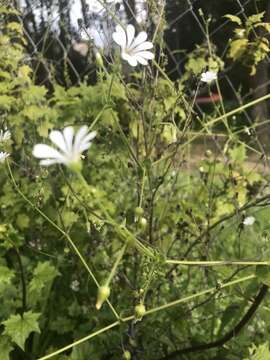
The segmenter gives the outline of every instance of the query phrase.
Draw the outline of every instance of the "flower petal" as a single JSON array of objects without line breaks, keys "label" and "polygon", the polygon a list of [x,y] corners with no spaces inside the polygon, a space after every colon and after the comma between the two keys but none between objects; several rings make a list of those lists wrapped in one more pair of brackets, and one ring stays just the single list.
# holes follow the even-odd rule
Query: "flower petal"
[{"label": "flower petal", "polygon": [[136,55],[136,59],[140,64],[144,65],[148,65],[148,61],[144,58],[138,55]]},{"label": "flower petal", "polygon": [[57,159],[43,159],[45,160],[41,160],[40,163],[41,166],[47,166],[58,163],[62,163],[63,162]]},{"label": "flower petal", "polygon": [[144,58],[148,60],[152,60],[154,58],[154,54],[152,52],[148,51],[141,51],[137,53],[135,53],[135,56],[139,56]]},{"label": "flower petal", "polygon": [[122,52],[121,55],[123,59],[127,61],[130,65],[134,67],[138,65],[137,64],[136,56],[132,56],[126,53],[127,52]]},{"label": "flower petal", "polygon": [[79,146],[78,150],[80,154],[89,148],[90,148],[91,144],[92,144],[91,141],[96,135],[96,131],[93,131],[88,134],[88,135],[83,138],[79,145]]},{"label": "flower petal", "polygon": [[62,133],[60,131],[56,130],[52,131],[51,131],[49,135],[50,140],[66,154],[68,154],[68,151],[66,143]]},{"label": "flower petal", "polygon": [[3,163],[6,159],[6,158],[10,156],[10,154],[6,152],[0,152],[0,163]]},{"label": "flower petal", "polygon": [[83,140],[83,142],[87,141],[91,141],[92,140],[96,137],[97,133],[96,131],[93,131],[89,133],[88,134]]},{"label": "flower petal", "polygon": [[81,127],[76,134],[74,142],[73,151],[76,155],[80,154],[80,149],[79,151],[80,145],[85,137],[86,137],[88,131],[88,127],[85,125]]},{"label": "flower petal", "polygon": [[147,37],[147,33],[145,31],[141,31],[143,32],[140,32],[134,40],[132,44],[132,48],[133,48],[146,41]]},{"label": "flower petal", "polygon": [[116,27],[116,33],[115,31],[112,35],[113,39],[117,44],[123,48],[126,47],[127,41],[126,33],[122,26],[118,25]]},{"label": "flower petal", "polygon": [[74,130],[72,126],[69,126],[65,128],[64,127],[63,134],[66,144],[67,153],[71,154],[73,150],[73,142]]},{"label": "flower petal", "polygon": [[89,133],[82,139],[83,140],[79,143],[82,145],[89,142],[94,139],[96,135],[96,131],[93,131]]},{"label": "flower petal", "polygon": [[135,29],[133,25],[130,24],[128,25],[127,26],[126,32],[127,36],[127,42],[126,46],[129,47],[130,47],[134,38],[135,34]]},{"label": "flower petal", "polygon": [[84,142],[86,143],[81,143],[79,149],[80,153],[82,153],[86,150],[89,149],[92,144],[91,142]]},{"label": "flower petal", "polygon": [[138,45],[137,46],[132,48],[132,50],[138,52],[136,51],[141,51],[148,50],[153,48],[153,43],[149,42],[151,41],[148,41],[144,42]]},{"label": "flower petal", "polygon": [[32,152],[35,157],[39,158],[43,159],[41,158],[47,159],[45,158],[58,159],[61,161],[65,161],[65,157],[57,150],[45,144],[36,144],[34,147],[33,152]]}]

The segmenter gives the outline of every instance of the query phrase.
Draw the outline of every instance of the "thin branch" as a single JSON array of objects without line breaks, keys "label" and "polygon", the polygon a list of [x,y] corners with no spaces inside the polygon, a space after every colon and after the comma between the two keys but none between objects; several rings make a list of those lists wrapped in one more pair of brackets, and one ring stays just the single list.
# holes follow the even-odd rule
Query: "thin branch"
[{"label": "thin branch", "polygon": [[[59,354],[64,352],[100,334],[110,330],[126,322],[134,320],[134,315],[132,315],[127,317],[119,319],[119,320],[99,330],[64,347],[50,354],[40,358],[37,360],[46,360],[54,357]],[[167,309],[194,299],[201,296],[214,293],[218,290],[215,286],[206,290],[201,291],[195,294],[190,295],[176,300],[168,303],[151,309],[146,311],[145,316]],[[220,285],[219,288],[220,290],[229,287],[246,281],[255,279],[256,277],[253,273],[252,275],[246,276]]]},{"label": "thin branch", "polygon": [[179,359],[179,356],[189,353],[208,350],[214,348],[218,347],[222,347],[222,346],[233,338],[237,336],[240,332],[251,319],[259,307],[267,293],[268,289],[268,286],[262,285],[252,304],[246,313],[233,329],[231,330],[221,338],[215,341],[208,343],[197,345],[183,349],[175,351],[159,360]]}]

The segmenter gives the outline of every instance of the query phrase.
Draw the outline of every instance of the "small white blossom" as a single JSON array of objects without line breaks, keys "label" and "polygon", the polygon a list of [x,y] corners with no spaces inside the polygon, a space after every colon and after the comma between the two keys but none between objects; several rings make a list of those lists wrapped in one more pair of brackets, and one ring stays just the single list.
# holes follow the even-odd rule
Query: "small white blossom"
[{"label": "small white blossom", "polygon": [[73,280],[70,285],[70,287],[74,292],[78,292],[79,291],[79,287],[80,283],[78,280]]},{"label": "small white blossom", "polygon": [[8,158],[10,154],[6,152],[0,152],[0,163],[2,163],[6,160],[7,156]]},{"label": "small white blossom", "polygon": [[11,134],[10,131],[6,130],[0,130],[0,144],[1,142],[5,142],[7,141],[11,138]]},{"label": "small white blossom", "polygon": [[243,222],[244,225],[249,226],[253,225],[255,221],[255,218],[253,216],[249,216],[245,218]]},{"label": "small white blossom", "polygon": [[207,83],[211,83],[213,81],[217,79],[217,72],[216,72],[209,70],[211,71],[207,71],[201,74],[201,81]]},{"label": "small white blossom", "polygon": [[143,31],[141,32],[135,37],[135,30],[134,26],[129,24],[126,28],[126,30],[121,26],[116,26],[116,31],[112,34],[113,39],[121,48],[121,57],[128,62],[131,66],[135,67],[139,63],[143,65],[148,65],[148,60],[152,60],[154,58],[154,54],[148,50],[153,48],[153,44],[149,41],[146,41],[147,37],[147,33]]},{"label": "small white blossom", "polygon": [[63,164],[70,167],[73,167],[80,163],[81,158],[84,151],[88,149],[91,145],[91,141],[96,135],[95,131],[89,133],[87,126],[82,126],[74,137],[74,130],[72,126],[67,126],[69,127],[64,128],[63,132],[56,130],[50,131],[49,137],[52,142],[59,150],[45,144],[39,144],[35,145],[33,150],[33,154],[36,158],[43,159],[40,161],[40,165],[47,166],[54,164]]}]

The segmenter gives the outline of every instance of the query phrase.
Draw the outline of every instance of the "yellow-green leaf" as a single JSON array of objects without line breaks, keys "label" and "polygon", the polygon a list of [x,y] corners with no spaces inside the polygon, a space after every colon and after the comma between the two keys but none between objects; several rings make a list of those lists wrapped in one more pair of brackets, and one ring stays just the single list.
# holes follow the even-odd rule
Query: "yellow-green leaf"
[{"label": "yellow-green leaf", "polygon": [[237,16],[229,14],[224,15],[225,18],[227,18],[233,22],[237,23],[238,25],[242,25],[242,23],[241,19]]},{"label": "yellow-green leaf", "polygon": [[33,313],[32,311],[28,311],[23,314],[23,316],[19,315],[11,315],[10,318],[2,323],[5,326],[4,335],[8,335],[20,348],[24,350],[24,345],[31,332],[40,332],[38,321],[37,321],[40,315],[39,313]]}]

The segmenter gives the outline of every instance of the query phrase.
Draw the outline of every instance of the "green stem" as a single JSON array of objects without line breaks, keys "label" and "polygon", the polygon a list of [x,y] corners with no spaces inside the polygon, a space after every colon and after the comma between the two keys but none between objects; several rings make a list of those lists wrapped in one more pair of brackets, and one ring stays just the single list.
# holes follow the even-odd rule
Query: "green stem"
[{"label": "green stem", "polygon": [[202,266],[227,266],[234,265],[253,266],[269,266],[270,262],[268,261],[188,261],[182,260],[184,261],[169,259],[165,261],[167,265],[168,264],[182,265],[191,266],[197,265]]},{"label": "green stem", "polygon": [[[123,239],[125,243],[131,241],[138,250],[148,256],[153,258],[155,257],[152,251],[141,243],[124,225],[120,225],[116,222],[115,222],[106,209],[102,204],[100,200],[98,204],[98,205],[105,216],[107,220],[106,222],[114,227],[115,230],[119,236]],[[77,173],[78,176],[85,188],[88,189],[88,184],[87,182],[81,173]]]},{"label": "green stem", "polygon": [[[206,294],[213,293],[217,291],[217,290],[216,286],[212,288],[208,289],[197,293],[168,303],[154,308],[147,311],[145,315],[147,315],[172,307],[181,303],[189,301]],[[230,286],[235,285],[242,282],[256,278],[256,276],[257,275],[253,274],[239,279],[234,280],[225,284],[219,286],[220,290]]]},{"label": "green stem", "polygon": [[111,107],[107,104],[105,104],[101,110],[97,115],[94,120],[89,127],[89,131],[93,130],[92,129],[96,124],[102,115],[104,111],[108,109],[109,108]]},{"label": "green stem", "polygon": [[146,177],[146,172],[144,168],[143,170],[143,175],[141,188],[140,197],[139,203],[139,207],[142,207],[143,197],[144,190]]},{"label": "green stem", "polygon": [[[121,321],[119,320],[93,333],[70,344],[50,354],[36,360],[46,360],[51,358],[63,352],[81,344],[86,341],[98,335],[108,331],[115,327],[120,325],[122,323],[128,322],[135,319],[134,315],[120,319]],[[214,287],[209,289],[208,289],[186,297],[179,299],[157,307],[151,309],[146,311],[144,317],[159,311],[163,310],[188,301],[193,299],[207,294],[216,292],[218,288]],[[234,280],[219,286],[219,290],[256,278],[256,275],[253,274],[239,279]]]},{"label": "green stem", "polygon": [[125,252],[127,245],[126,243],[119,252],[117,258],[111,271],[109,275],[107,280],[106,281],[106,286],[110,286],[109,285],[116,272],[118,266]]},{"label": "green stem", "polygon": [[[100,287],[99,283],[96,278],[94,274],[86,262],[83,256],[73,241],[67,233],[62,229],[52,220],[29,200],[25,195],[20,189],[18,186],[14,177],[8,161],[6,161],[9,174],[15,189],[24,200],[36,211],[48,222],[65,237],[68,242],[78,257],[85,268],[96,285],[98,287]],[[111,309],[116,318],[119,319],[119,316],[117,312],[112,305],[108,299],[107,303]]]},{"label": "green stem", "polygon": [[113,323],[81,339],[76,341],[75,342],[64,347],[46,356],[40,358],[37,360],[45,360],[49,359],[70,349],[81,344],[86,341],[113,328],[119,325],[120,325],[120,321],[117,321]]},{"label": "green stem", "polygon": [[114,120],[119,131],[123,142],[124,142],[128,149],[131,155],[131,156],[139,167],[143,170],[143,166],[141,165],[128,141],[128,140],[124,132],[123,131],[122,127],[120,125],[118,120],[113,112],[112,111],[112,115],[114,119]]},{"label": "green stem", "polygon": [[157,62],[154,58],[152,61],[155,66],[158,70],[168,82],[171,87],[171,88],[175,90],[174,84],[171,80],[166,73]]}]

